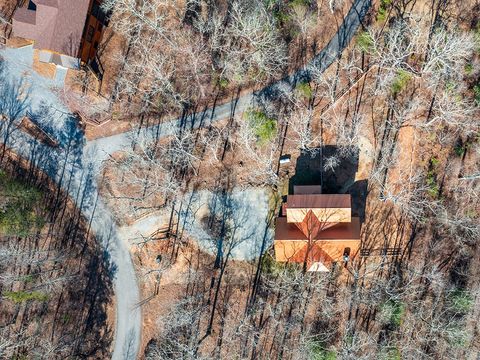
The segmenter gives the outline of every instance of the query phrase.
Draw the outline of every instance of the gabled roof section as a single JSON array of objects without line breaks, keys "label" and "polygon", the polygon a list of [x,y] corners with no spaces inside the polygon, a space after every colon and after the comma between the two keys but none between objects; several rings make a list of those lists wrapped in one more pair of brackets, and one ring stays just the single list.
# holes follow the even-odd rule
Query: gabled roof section
[{"label": "gabled roof section", "polygon": [[[314,241],[321,240],[328,240],[332,241],[337,240],[360,240],[360,219],[357,217],[352,217],[351,222],[339,223],[332,226],[323,228],[323,230],[319,231],[313,239]],[[308,240],[307,236],[303,233],[295,223],[288,223],[286,217],[279,217],[276,219],[275,232],[275,240],[303,241]]]},{"label": "gabled roof section", "polygon": [[361,229],[359,217],[352,217],[351,222],[347,223],[339,223],[331,227],[329,227],[321,231],[317,236],[315,240],[334,240],[338,239],[345,240],[360,240],[360,229]]},{"label": "gabled roof section", "polygon": [[[52,7],[58,8],[58,0],[35,0],[33,1],[38,7],[38,5],[42,5]],[[59,0],[61,1],[63,0]]]},{"label": "gabled roof section", "polygon": [[308,269],[309,272],[328,272],[330,271],[322,262],[318,261],[311,264],[311,265]]},{"label": "gabled roof section", "polygon": [[14,35],[26,38],[34,41],[34,48],[48,50],[74,57],[78,57],[83,32],[87,16],[90,0],[34,0],[35,5],[37,6],[36,11],[22,8],[18,9],[13,18],[13,31]]},{"label": "gabled roof section", "polygon": [[286,210],[287,222],[299,223],[303,222],[308,218],[308,214],[313,214],[317,218],[319,222],[328,223],[349,222],[351,218],[351,208],[290,208],[287,202]]},{"label": "gabled roof section", "polygon": [[277,240],[307,240],[306,235],[293,223],[288,223],[286,217],[278,217],[276,220],[275,230],[275,234],[274,239]]},{"label": "gabled roof section", "polygon": [[[314,244],[309,250],[307,243],[303,248],[294,255],[289,261],[297,263],[303,263],[307,259],[307,268],[311,267],[311,263],[320,262],[325,265],[330,265],[333,261],[329,254],[324,251],[318,244]],[[308,250],[308,255],[307,253]]]},{"label": "gabled roof section", "polygon": [[303,222],[311,211],[321,223],[326,223],[349,222],[351,217],[351,196],[348,194],[299,194],[295,195],[287,195],[286,211],[287,221],[290,222],[299,223]]},{"label": "gabled roof section", "polygon": [[25,8],[20,8],[15,12],[15,16],[14,18],[17,22],[26,24],[35,25],[36,23],[36,12],[32,10],[29,10]]}]

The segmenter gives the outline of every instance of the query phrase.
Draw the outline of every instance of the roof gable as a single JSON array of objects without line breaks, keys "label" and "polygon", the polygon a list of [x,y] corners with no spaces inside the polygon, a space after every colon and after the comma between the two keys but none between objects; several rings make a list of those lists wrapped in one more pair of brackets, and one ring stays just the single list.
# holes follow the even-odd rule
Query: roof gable
[{"label": "roof gable", "polygon": [[78,56],[90,2],[90,0],[37,0],[33,2],[37,5],[36,10],[18,9],[14,16],[14,35],[25,37],[35,41],[34,47],[38,49],[45,49],[74,57]]}]

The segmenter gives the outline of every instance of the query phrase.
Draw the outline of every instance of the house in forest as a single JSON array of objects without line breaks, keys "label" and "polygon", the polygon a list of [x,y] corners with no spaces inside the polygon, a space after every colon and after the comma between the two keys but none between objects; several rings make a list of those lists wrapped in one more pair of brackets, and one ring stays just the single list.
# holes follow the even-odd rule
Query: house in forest
[{"label": "house in forest", "polygon": [[334,262],[347,262],[357,254],[360,246],[360,221],[358,217],[352,217],[351,200],[351,194],[322,194],[321,186],[294,186],[294,195],[287,195],[287,200],[282,206],[282,215],[276,219],[274,242],[275,257],[277,262],[290,262],[304,264],[304,268],[309,271],[328,271]]},{"label": "house in forest", "polygon": [[82,62],[87,64],[95,57],[107,19],[100,6],[101,0],[29,0],[26,7],[17,9],[12,20],[13,35],[33,41],[33,46],[40,62],[45,63],[51,63],[68,68],[78,68]]}]

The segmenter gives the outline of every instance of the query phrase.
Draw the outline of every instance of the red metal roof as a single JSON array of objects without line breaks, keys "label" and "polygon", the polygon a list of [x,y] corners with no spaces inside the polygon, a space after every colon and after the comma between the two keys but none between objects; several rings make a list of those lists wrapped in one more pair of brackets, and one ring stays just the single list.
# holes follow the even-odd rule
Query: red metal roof
[{"label": "red metal roof", "polygon": [[[314,262],[320,262],[327,266],[332,265],[333,259],[323,250],[319,244],[313,244],[309,252],[307,243],[304,247],[287,261],[297,263],[303,263],[307,259],[307,270]],[[308,255],[307,256],[307,251],[308,251]]]},{"label": "red metal roof", "polygon": [[[352,217],[352,221],[349,223],[339,223],[333,226],[327,228],[321,231],[316,235],[314,240],[360,240],[360,221],[358,217]],[[276,219],[275,234],[275,240],[308,240],[306,235],[297,227],[295,223],[287,223],[287,219],[284,217],[280,217]]]},{"label": "red metal roof", "polygon": [[306,235],[293,223],[287,223],[287,217],[278,217],[276,220],[275,230],[275,234],[274,239],[277,240],[307,240]]}]

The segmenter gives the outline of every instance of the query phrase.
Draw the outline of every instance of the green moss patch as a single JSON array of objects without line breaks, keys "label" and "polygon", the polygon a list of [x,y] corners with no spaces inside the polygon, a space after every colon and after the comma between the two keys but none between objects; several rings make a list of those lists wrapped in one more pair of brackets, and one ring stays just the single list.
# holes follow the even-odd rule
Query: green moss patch
[{"label": "green moss patch", "polygon": [[12,235],[25,236],[40,228],[44,225],[44,218],[38,215],[38,210],[42,196],[41,192],[36,188],[17,180],[11,178],[4,172],[0,170],[0,235]]},{"label": "green moss patch", "polygon": [[33,300],[43,302],[48,300],[48,295],[41,292],[35,291],[6,291],[2,293],[3,297],[15,303],[22,303],[27,301],[31,301]]}]

